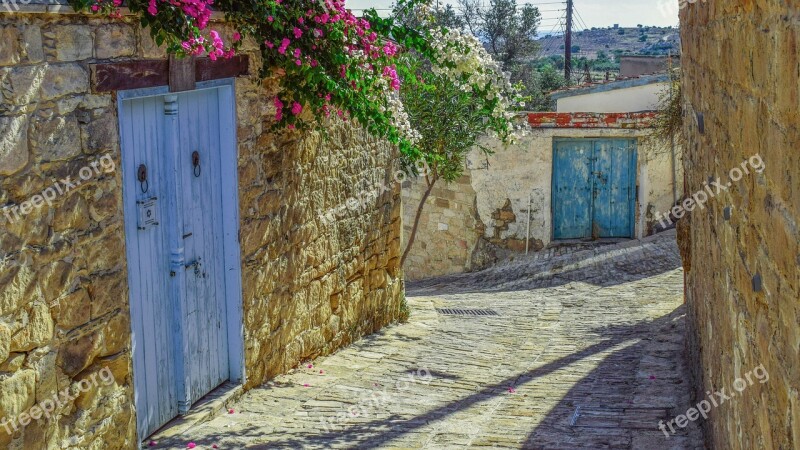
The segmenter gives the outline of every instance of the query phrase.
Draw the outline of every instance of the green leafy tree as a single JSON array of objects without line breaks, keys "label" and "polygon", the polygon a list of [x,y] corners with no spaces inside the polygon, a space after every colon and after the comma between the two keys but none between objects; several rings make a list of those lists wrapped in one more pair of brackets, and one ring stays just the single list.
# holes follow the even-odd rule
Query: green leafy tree
[{"label": "green leafy tree", "polygon": [[[422,150],[422,156],[428,168],[427,172],[421,175],[426,187],[417,209],[411,231],[401,261],[401,266],[405,261],[414,243],[425,204],[437,182],[453,182],[463,175],[466,165],[466,156],[474,147],[487,154],[491,151],[479,143],[479,138],[489,131],[485,120],[486,112],[483,105],[469,92],[457,86],[448,79],[434,74],[422,63],[417,65],[417,71],[413,76],[414,82],[405,82],[401,91],[401,98],[409,115],[411,124],[421,135],[418,145]],[[416,162],[404,156],[403,164],[405,168],[414,171]]]},{"label": "green leafy tree", "polygon": [[462,17],[467,29],[485,43],[488,51],[499,61],[505,70],[510,70],[510,66],[522,63],[538,54],[539,46],[536,41],[536,34],[542,18],[538,8],[529,4],[518,6],[516,0],[490,0],[487,8],[482,0],[458,0],[462,10]]}]

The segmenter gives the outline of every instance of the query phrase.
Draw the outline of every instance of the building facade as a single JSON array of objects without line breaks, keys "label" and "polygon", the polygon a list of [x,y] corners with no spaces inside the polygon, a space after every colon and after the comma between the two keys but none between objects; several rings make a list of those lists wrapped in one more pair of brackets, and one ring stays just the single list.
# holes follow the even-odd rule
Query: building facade
[{"label": "building facade", "polygon": [[[397,158],[396,148],[342,122],[332,122],[326,139],[315,133],[273,132],[274,109],[271,100],[278,87],[276,79],[262,81],[251,75],[260,67],[258,45],[248,41],[241,55],[227,61],[170,60],[131,15],[116,19],[74,13],[66,7],[33,2],[0,12],[0,216],[0,433],[0,447],[14,449],[96,449],[137,448],[138,442],[221,384],[254,387],[310,358],[329,353],[397,319],[403,292],[400,276],[400,189],[391,179]],[[362,185],[389,185],[366,205],[326,223],[320,215],[359,194]],[[214,27],[231,35],[223,22]]]},{"label": "building facade", "polygon": [[[531,113],[527,115],[527,134],[516,144],[506,147],[498,142],[484,142],[493,152],[487,156],[475,149],[469,156],[464,177],[453,184],[442,184],[434,188],[423,211],[416,241],[404,266],[405,275],[411,280],[480,269],[506,254],[538,251],[553,243],[578,239],[621,238],[635,239],[652,234],[659,225],[660,212],[668,212],[675,201],[675,179],[682,180],[678,153],[674,156],[670,146],[651,137],[655,112],[643,113]],[[403,191],[405,232],[409,234],[424,188],[424,182],[407,183]],[[664,220],[662,227],[670,225]]]}]

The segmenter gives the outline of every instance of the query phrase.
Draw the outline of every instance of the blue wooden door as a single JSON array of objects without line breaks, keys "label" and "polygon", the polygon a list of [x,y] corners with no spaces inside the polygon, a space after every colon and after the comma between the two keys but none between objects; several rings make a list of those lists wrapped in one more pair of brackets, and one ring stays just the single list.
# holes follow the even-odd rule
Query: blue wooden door
[{"label": "blue wooden door", "polygon": [[221,99],[232,101],[230,94],[223,96],[218,88],[183,93],[122,100],[120,107],[120,125],[122,149],[126,232],[131,312],[135,395],[138,435],[142,440],[176,416],[187,411],[193,403],[230,378],[229,326],[226,301],[231,278],[226,276],[225,253],[232,237],[223,228],[223,202],[236,200],[223,197],[223,183],[236,181],[235,174],[223,173],[223,153],[232,151],[231,131],[222,128],[234,126],[231,117],[221,117],[232,109],[221,106]]},{"label": "blue wooden door", "polygon": [[554,142],[553,191],[553,239],[589,239],[623,237],[633,237],[636,188],[636,141],[631,139],[559,139]]},{"label": "blue wooden door", "polygon": [[190,405],[228,379],[228,367],[225,296],[223,257],[222,185],[225,181],[220,173],[221,161],[220,149],[224,147],[221,139],[219,115],[219,97],[214,89],[178,95],[179,143],[180,206],[183,218],[181,237],[184,249],[185,286],[182,305],[186,347],[186,384]]},{"label": "blue wooden door", "polygon": [[553,198],[553,221],[554,235],[556,239],[579,238],[587,238],[591,236],[592,227],[591,204],[592,182],[591,178],[593,145],[593,141],[556,141],[554,145]]},{"label": "blue wooden door", "polygon": [[[126,243],[134,368],[135,400],[138,432],[142,439],[178,414],[178,375],[176,364],[178,357],[172,336],[177,318],[174,314],[170,280],[170,261],[169,208],[165,199],[171,190],[165,175],[169,170],[169,161],[162,156],[169,151],[166,147],[164,114],[165,104],[163,97],[148,97],[123,101],[120,110],[120,125],[123,159],[123,194],[125,205]],[[142,208],[148,208],[150,223],[139,223]]]},{"label": "blue wooden door", "polygon": [[634,233],[635,183],[636,176],[635,172],[636,162],[635,141],[622,139],[594,140],[593,177],[593,224],[592,237],[600,238],[632,237]]}]

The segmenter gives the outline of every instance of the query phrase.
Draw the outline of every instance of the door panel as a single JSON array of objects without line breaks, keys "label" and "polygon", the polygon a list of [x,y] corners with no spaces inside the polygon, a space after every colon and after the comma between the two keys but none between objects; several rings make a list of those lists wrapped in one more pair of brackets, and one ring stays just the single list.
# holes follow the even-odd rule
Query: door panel
[{"label": "door panel", "polygon": [[587,238],[591,237],[591,159],[593,150],[591,141],[556,141],[554,149],[553,195],[553,221],[554,235],[556,239]]},{"label": "door panel", "polygon": [[598,238],[631,237],[633,232],[631,228],[632,223],[633,203],[635,192],[635,182],[631,183],[633,175],[631,171],[632,165],[631,160],[633,148],[629,140],[609,140],[595,140],[594,179],[594,200],[593,237]]},{"label": "door panel", "polygon": [[[176,380],[175,351],[172,345],[173,318],[170,299],[168,226],[175,226],[169,222],[169,213],[163,200],[169,192],[164,178],[167,170],[164,158],[164,103],[161,97],[125,100],[121,107],[121,143],[126,152],[123,158],[123,179],[126,202],[126,242],[128,266],[134,369],[135,395],[138,429],[153,431],[178,414],[178,392]],[[159,224],[144,230],[138,230],[138,202],[155,197]],[[147,168],[147,182],[138,182],[138,169],[142,164]]]},{"label": "door panel", "polygon": [[181,191],[184,221],[182,234],[187,266],[184,305],[186,313],[183,324],[188,338],[189,352],[187,359],[187,385],[191,404],[228,379],[227,333],[223,326],[226,322],[222,218],[220,206],[223,202],[221,191],[221,148],[219,122],[219,94],[215,89],[178,95],[179,121]]}]

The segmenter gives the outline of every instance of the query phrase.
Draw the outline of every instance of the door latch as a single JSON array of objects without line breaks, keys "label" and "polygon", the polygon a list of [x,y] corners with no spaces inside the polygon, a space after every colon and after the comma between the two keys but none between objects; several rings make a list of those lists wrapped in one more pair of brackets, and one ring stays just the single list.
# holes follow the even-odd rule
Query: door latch
[{"label": "door latch", "polygon": [[199,258],[192,262],[185,265],[186,270],[193,268],[194,275],[198,278],[207,278],[207,274],[202,271],[202,265],[201,258]]}]

